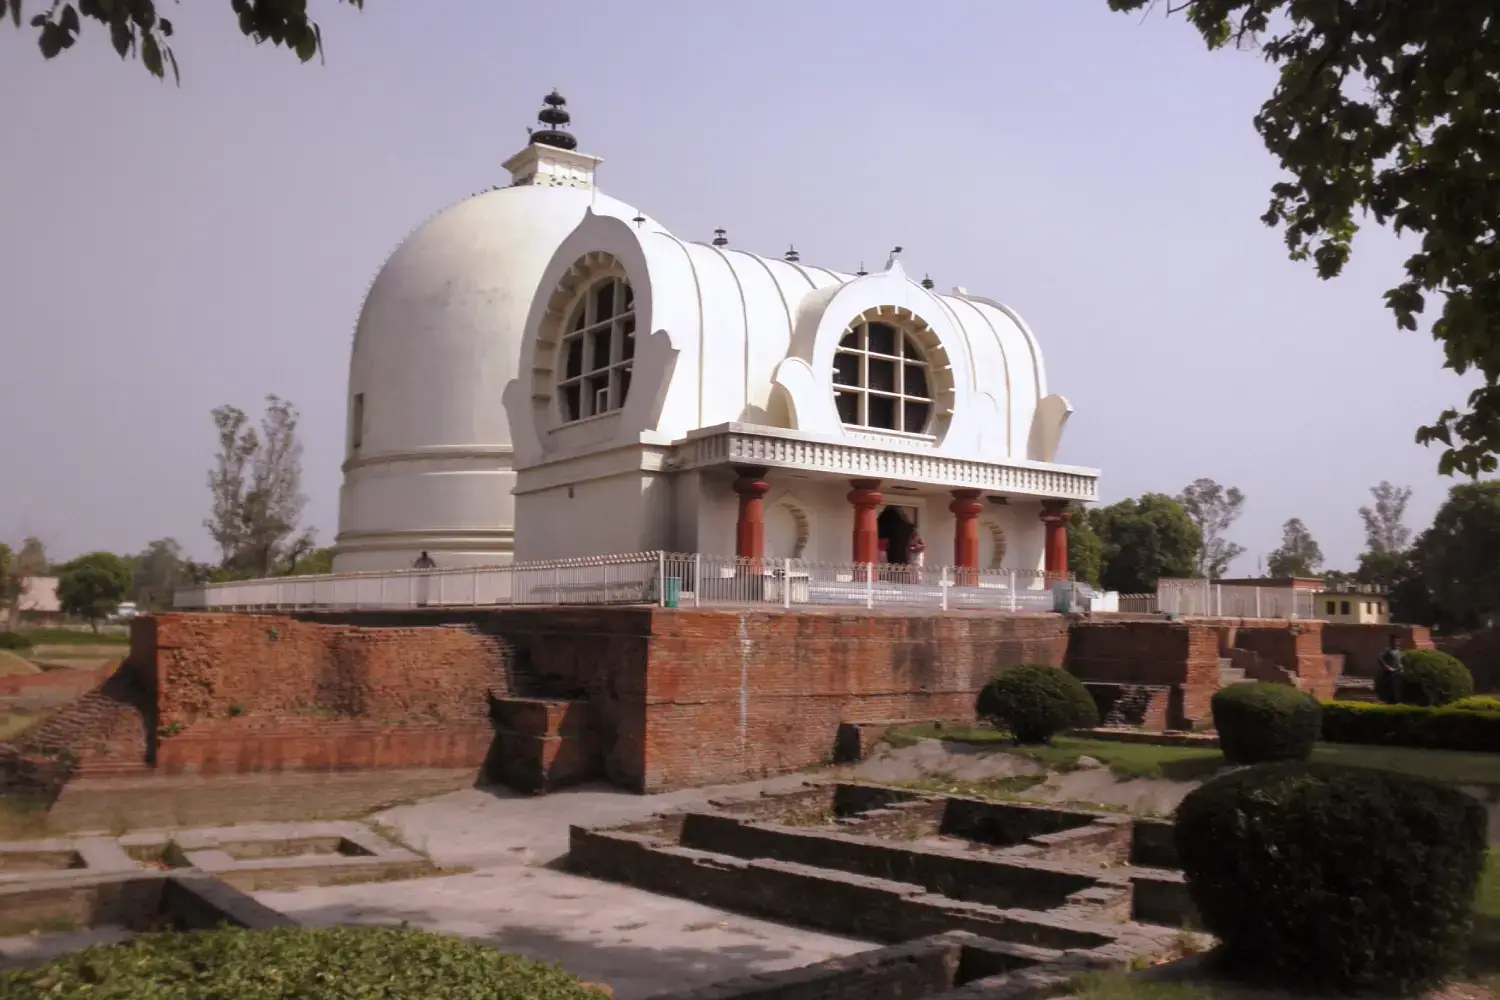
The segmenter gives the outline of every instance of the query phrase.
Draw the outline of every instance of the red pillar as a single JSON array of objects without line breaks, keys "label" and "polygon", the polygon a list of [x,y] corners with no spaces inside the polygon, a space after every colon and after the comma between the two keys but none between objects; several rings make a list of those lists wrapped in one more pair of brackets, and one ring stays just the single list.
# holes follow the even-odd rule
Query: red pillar
[{"label": "red pillar", "polygon": [[957,571],[956,586],[978,586],[979,548],[978,518],[984,507],[979,489],[953,489],[949,509],[955,515],[954,560]]},{"label": "red pillar", "polygon": [[1049,576],[1064,577],[1068,574],[1068,558],[1067,525],[1073,515],[1068,510],[1069,502],[1065,500],[1043,500],[1041,518],[1046,527],[1044,569]]},{"label": "red pillar", "polygon": [[735,470],[738,476],[732,487],[739,497],[739,508],[736,535],[736,554],[740,559],[762,560],[764,556],[764,497],[771,487],[764,477],[767,471],[764,467],[739,466]]},{"label": "red pillar", "polygon": [[878,541],[877,510],[884,501],[883,494],[879,493],[880,480],[872,479],[851,480],[852,490],[846,497],[854,507],[853,544],[853,561],[857,564],[875,564],[878,560]]}]

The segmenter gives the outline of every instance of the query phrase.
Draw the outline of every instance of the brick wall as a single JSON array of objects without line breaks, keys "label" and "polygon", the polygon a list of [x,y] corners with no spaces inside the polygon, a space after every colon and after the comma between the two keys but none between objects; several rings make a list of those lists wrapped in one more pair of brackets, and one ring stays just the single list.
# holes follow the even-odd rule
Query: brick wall
[{"label": "brick wall", "polygon": [[664,610],[653,612],[649,654],[617,664],[614,678],[622,697],[640,698],[644,705],[643,745],[636,746],[637,731],[615,734],[616,749],[608,754],[612,780],[632,789],[650,791],[759,777],[831,762],[839,723],[908,719],[973,719],[976,692],[1004,667],[1030,662],[1061,666],[1067,645],[1067,621],[1058,616],[960,613],[902,615],[861,612],[776,613]]},{"label": "brick wall", "polygon": [[1075,621],[1070,631],[1066,660],[1067,670],[1087,682],[1160,686],[1168,687],[1176,693],[1172,725],[1190,725],[1210,718],[1212,696],[1219,686],[1219,633],[1212,625],[1156,620]]},{"label": "brick wall", "polygon": [[1292,675],[1298,687],[1322,700],[1332,700],[1338,675],[1334,672],[1338,664],[1330,663],[1325,654],[1323,635],[1326,623],[1314,620],[1238,620],[1221,624],[1221,646],[1249,650]]},{"label": "brick wall", "polygon": [[1350,676],[1375,677],[1379,657],[1389,646],[1391,635],[1397,636],[1400,649],[1427,649],[1434,648],[1429,629],[1422,626],[1324,623],[1322,633],[1323,650],[1327,653],[1344,655],[1344,670]]}]

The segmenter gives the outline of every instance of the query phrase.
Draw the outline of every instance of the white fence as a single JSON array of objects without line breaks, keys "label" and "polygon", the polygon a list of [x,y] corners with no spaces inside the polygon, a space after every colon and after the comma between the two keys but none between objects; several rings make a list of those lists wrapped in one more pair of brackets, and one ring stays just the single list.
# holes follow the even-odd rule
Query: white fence
[{"label": "white fence", "polygon": [[743,560],[730,557],[660,552],[643,553],[481,567],[276,578],[218,583],[177,591],[173,605],[180,609],[387,609],[565,605],[649,604],[672,607],[733,606],[783,607],[806,606],[1051,611],[1055,603],[1050,585],[1065,578],[1025,569],[982,570],[883,564],[830,564],[788,559]]},{"label": "white fence", "polygon": [[1295,619],[1316,617],[1315,608],[1316,592],[1285,587],[1265,587],[1224,585],[1201,579],[1163,579],[1158,582],[1155,610],[1161,613],[1190,617],[1272,618]]}]

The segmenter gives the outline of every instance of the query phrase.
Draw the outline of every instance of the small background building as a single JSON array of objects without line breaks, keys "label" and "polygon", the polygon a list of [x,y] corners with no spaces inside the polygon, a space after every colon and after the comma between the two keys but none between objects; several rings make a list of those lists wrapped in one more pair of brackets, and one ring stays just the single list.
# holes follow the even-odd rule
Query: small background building
[{"label": "small background building", "polygon": [[1389,608],[1388,599],[1384,592],[1373,589],[1342,589],[1326,590],[1317,595],[1315,606],[1317,617],[1336,623],[1383,625],[1389,622]]}]

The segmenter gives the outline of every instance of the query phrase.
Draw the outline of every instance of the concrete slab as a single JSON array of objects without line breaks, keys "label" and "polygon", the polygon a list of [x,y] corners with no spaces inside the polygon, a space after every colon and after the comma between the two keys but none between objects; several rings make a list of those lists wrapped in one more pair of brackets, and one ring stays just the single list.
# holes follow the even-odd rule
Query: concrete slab
[{"label": "concrete slab", "polygon": [[877,945],[742,917],[681,900],[542,868],[529,868],[511,864],[465,874],[417,881],[253,893],[255,899],[309,926],[402,924],[482,941],[503,950],[559,965],[586,981],[610,985],[618,1000],[640,1000],[662,991],[686,988],[750,974],[792,968],[873,948]]}]

